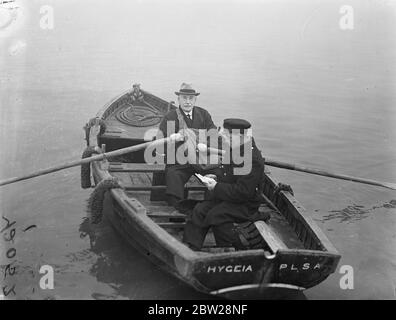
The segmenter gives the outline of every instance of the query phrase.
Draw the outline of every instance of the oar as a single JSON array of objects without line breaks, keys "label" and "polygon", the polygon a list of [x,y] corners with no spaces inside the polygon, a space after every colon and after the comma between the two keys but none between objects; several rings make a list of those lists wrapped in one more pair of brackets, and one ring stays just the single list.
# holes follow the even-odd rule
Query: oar
[{"label": "oar", "polygon": [[[272,159],[265,159],[265,164],[271,166],[291,170],[303,172],[317,175],[339,179],[361,183],[366,184],[384,187],[389,189],[396,190],[396,184],[394,183],[384,182],[356,177],[346,175],[342,174],[334,173],[318,169],[305,167],[297,165],[279,161]],[[205,147],[205,145],[198,145],[198,149],[201,151],[208,151],[222,155],[224,155],[226,151],[218,149],[209,147]]]},{"label": "oar", "polygon": [[169,137],[167,138],[159,139],[152,142],[152,141],[140,144],[134,146],[128,147],[105,153],[89,157],[84,159],[72,161],[67,163],[65,163],[48,168],[39,170],[32,173],[24,176],[11,178],[0,181],[0,186],[9,184],[39,176],[45,175],[54,172],[62,170],[68,168],[77,166],[95,161],[103,160],[104,158],[108,158],[117,156],[136,151],[143,149],[149,146],[153,147],[159,144],[170,142],[172,141]]},{"label": "oar", "polygon": [[[149,142],[101,154],[80,160],[73,161],[45,169],[39,170],[33,173],[20,177],[11,178],[0,181],[0,186],[1,186],[43,175],[62,170],[68,168],[95,161],[103,160],[104,158],[117,156],[143,149],[149,146],[153,147],[158,144],[169,142],[171,142],[171,138],[157,139],[153,142]],[[340,174],[333,173],[317,169],[304,167],[271,159],[266,159],[265,164],[275,167],[318,175],[339,179],[362,183],[372,185],[384,187],[389,189],[396,190],[396,184],[361,178]],[[208,148],[210,152],[215,152],[219,154],[224,154],[225,151],[213,148]]]},{"label": "oar", "polygon": [[265,164],[275,167],[291,170],[303,172],[322,176],[351,181],[366,184],[384,187],[389,189],[396,190],[396,184],[394,183],[384,182],[368,179],[361,178],[347,175],[330,172],[318,169],[305,167],[279,161],[271,159],[265,159]]}]

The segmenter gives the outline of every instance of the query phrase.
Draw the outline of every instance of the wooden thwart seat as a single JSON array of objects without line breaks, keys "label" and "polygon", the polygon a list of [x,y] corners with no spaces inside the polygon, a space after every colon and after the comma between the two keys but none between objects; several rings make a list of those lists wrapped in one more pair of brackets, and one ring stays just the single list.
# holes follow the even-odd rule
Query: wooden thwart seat
[{"label": "wooden thwart seat", "polygon": [[[134,185],[132,186],[126,186],[125,189],[127,191],[142,191],[161,190],[165,190],[167,186],[163,185],[150,186],[146,185]],[[189,185],[185,186],[185,189],[189,191],[204,191],[208,189],[205,186],[201,185],[192,185],[188,186]]]},{"label": "wooden thwart seat", "polygon": [[288,247],[283,242],[267,224],[263,221],[257,221],[256,220],[255,225],[257,229],[273,253],[275,253],[280,249],[288,249]]},{"label": "wooden thwart seat", "polygon": [[160,223],[156,223],[163,228],[167,229],[168,228],[180,229],[184,229],[185,225],[185,222],[158,222]]},{"label": "wooden thwart seat", "polygon": [[174,211],[169,213],[167,212],[162,212],[160,211],[149,213],[147,215],[152,218],[172,218],[185,219],[186,217],[186,215],[181,213],[176,210]]},{"label": "wooden thwart seat", "polygon": [[114,162],[110,162],[109,165],[109,171],[112,172],[160,172],[165,170],[165,165],[163,164],[158,164],[136,163],[130,163]]},{"label": "wooden thwart seat", "polygon": [[[116,162],[109,162],[109,171],[114,176],[118,176],[123,180],[126,191],[134,192],[137,191],[151,191],[150,201],[161,201],[165,200],[165,192],[166,188],[165,181],[165,176],[164,172],[165,168],[164,164],[131,163]],[[206,187],[202,184],[193,176],[185,186],[186,198],[189,191],[207,191]],[[132,179],[136,174],[149,174],[152,173],[152,179],[150,175],[150,184],[147,184],[141,181],[137,184],[136,179]],[[131,179],[134,181],[128,181]]]}]

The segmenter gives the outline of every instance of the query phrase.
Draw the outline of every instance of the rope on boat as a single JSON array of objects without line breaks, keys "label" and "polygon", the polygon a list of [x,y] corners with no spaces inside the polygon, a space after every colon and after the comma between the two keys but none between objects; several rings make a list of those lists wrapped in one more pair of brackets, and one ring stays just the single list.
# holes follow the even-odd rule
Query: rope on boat
[{"label": "rope on boat", "polygon": [[[89,163],[84,163],[86,164],[81,164],[81,187],[84,189],[89,188],[92,186],[91,181],[91,164]],[[90,157],[95,153],[98,153],[93,146],[88,146],[84,151],[82,155],[82,159]]]},{"label": "rope on boat", "polygon": [[129,107],[116,113],[116,119],[123,123],[131,126],[142,127],[153,126],[159,123],[164,116],[164,114],[162,114],[157,110],[152,107],[135,105],[130,105]]},{"label": "rope on boat", "polygon": [[87,202],[87,206],[88,218],[92,224],[97,224],[101,222],[103,214],[103,207],[104,199],[106,191],[108,191],[113,188],[122,188],[121,186],[115,177],[112,177],[107,179],[103,179],[95,188],[91,194]]}]

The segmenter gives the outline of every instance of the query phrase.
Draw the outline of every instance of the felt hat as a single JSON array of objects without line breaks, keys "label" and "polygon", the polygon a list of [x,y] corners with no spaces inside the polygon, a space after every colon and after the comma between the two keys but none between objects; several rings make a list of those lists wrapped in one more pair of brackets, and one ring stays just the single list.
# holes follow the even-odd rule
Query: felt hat
[{"label": "felt hat", "polygon": [[182,84],[179,91],[175,92],[176,95],[193,95],[197,96],[201,93],[196,92],[195,88],[194,90],[191,84],[183,83]]}]

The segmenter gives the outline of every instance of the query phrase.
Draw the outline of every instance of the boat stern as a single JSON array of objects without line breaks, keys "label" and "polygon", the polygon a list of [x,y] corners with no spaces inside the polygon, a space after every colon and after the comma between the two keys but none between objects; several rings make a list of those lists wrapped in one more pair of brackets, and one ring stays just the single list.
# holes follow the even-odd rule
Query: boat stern
[{"label": "boat stern", "polygon": [[184,276],[189,278],[190,283],[199,290],[212,295],[233,299],[298,299],[304,290],[318,284],[326,279],[336,269],[340,256],[336,254],[311,250],[280,250],[275,254],[270,255],[263,250],[249,250],[225,254],[218,254],[199,258],[188,268],[180,263],[178,265],[179,272],[184,272]]}]

